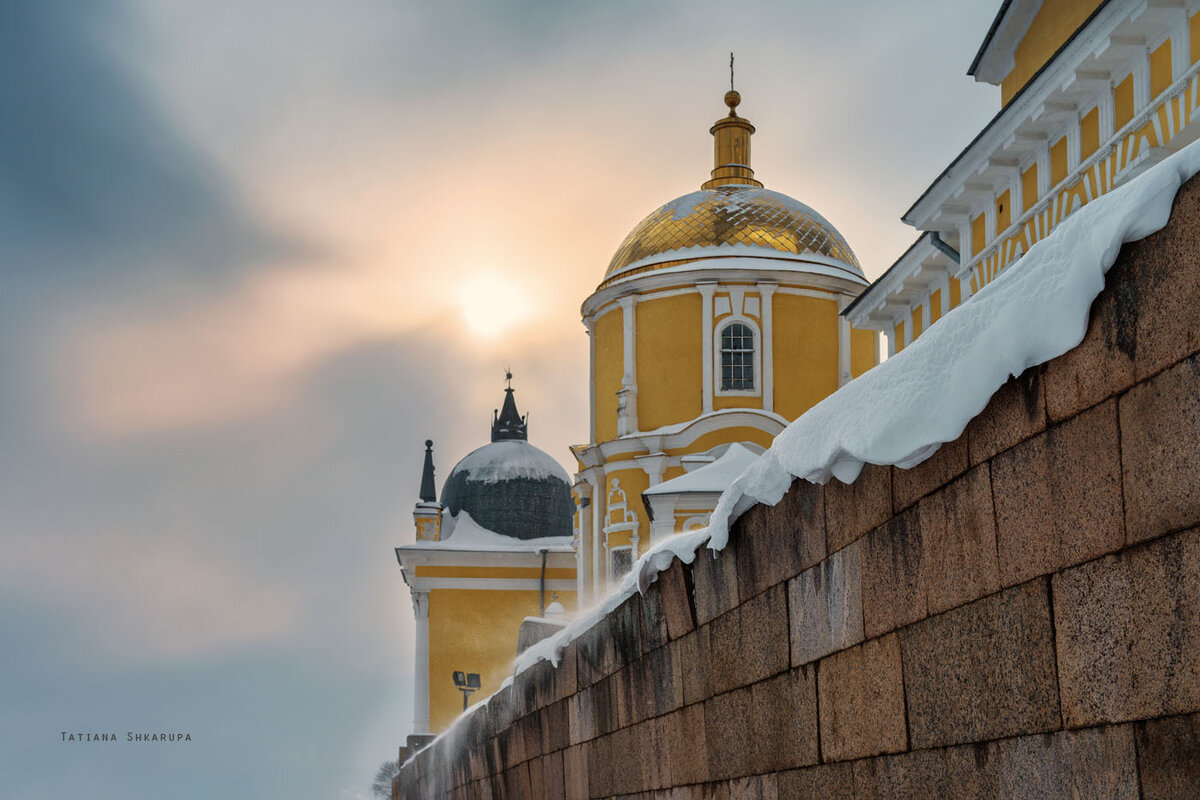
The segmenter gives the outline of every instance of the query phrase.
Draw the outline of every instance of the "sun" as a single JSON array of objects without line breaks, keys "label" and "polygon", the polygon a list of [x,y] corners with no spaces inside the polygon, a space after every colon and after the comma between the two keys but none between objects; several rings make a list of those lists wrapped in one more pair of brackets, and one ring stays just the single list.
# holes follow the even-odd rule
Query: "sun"
[{"label": "sun", "polygon": [[515,282],[494,273],[477,273],[464,283],[459,296],[459,304],[465,323],[470,330],[483,337],[492,338],[504,332],[530,315],[530,298]]}]

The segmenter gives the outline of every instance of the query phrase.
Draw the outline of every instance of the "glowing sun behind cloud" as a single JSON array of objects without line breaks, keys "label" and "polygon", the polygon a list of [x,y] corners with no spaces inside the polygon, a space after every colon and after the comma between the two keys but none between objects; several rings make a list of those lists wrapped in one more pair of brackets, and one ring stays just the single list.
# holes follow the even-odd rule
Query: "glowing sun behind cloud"
[{"label": "glowing sun behind cloud", "polygon": [[531,299],[518,283],[494,273],[479,273],[468,279],[462,287],[458,301],[465,323],[472,332],[486,338],[493,338],[515,325],[528,319],[531,314]]}]

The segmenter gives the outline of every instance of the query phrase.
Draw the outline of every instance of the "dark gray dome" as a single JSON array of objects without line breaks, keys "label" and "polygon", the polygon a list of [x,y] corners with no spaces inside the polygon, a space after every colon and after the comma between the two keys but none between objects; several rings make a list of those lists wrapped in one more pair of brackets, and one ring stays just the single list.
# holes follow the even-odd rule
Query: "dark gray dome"
[{"label": "dark gray dome", "polygon": [[574,505],[566,472],[551,456],[523,439],[504,439],[490,443],[470,453],[453,468],[442,489],[441,502],[452,515],[465,509],[477,524],[490,531],[519,539],[571,536]]}]

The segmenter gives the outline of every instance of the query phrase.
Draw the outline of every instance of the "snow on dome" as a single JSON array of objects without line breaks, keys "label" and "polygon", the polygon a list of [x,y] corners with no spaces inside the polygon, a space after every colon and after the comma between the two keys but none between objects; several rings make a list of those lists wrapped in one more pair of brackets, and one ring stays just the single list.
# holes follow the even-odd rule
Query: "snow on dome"
[{"label": "snow on dome", "polygon": [[777,505],[795,477],[823,484],[831,478],[853,483],[866,463],[910,468],[930,457],[942,444],[956,440],[1007,379],[1072,350],[1085,337],[1092,302],[1104,287],[1104,277],[1125,242],[1140,240],[1167,225],[1178,188],[1200,171],[1200,142],[1195,142],[1129,182],[1079,208],[971,299],[950,311],[901,352],[847,384],[799,417],[724,491],[705,528],[669,537],[647,551],[615,590],[557,634],[523,652],[515,665],[518,673],[542,659],[557,664],[563,648],[635,592],[644,591],[676,557],[690,564],[705,545],[716,554],[727,545],[731,523],[756,503]]},{"label": "snow on dome", "polygon": [[406,549],[452,550],[490,552],[548,550],[552,552],[571,552],[572,537],[568,536],[527,539],[518,539],[491,531],[478,524],[467,511],[462,511],[456,516],[447,514],[442,527],[443,538],[439,540],[419,540],[413,544],[405,545]]},{"label": "snow on dome", "polygon": [[556,478],[568,483],[568,476],[563,467],[547,453],[523,440],[504,440],[487,444],[471,452],[453,468],[452,473],[461,472],[472,481],[489,483],[520,478],[539,480]]},{"label": "snow on dome", "polygon": [[782,193],[747,185],[725,185],[686,194],[664,205],[641,221],[628,235],[615,254],[605,274],[606,279],[634,269],[642,271],[655,265],[665,266],[684,259],[708,258],[736,248],[737,254],[773,258],[803,259],[807,256],[847,265],[858,278],[863,277],[858,261],[845,239],[829,222],[809,206]]},{"label": "snow on dome", "polygon": [[441,502],[453,516],[465,511],[484,528],[498,534],[524,540],[557,536],[570,536],[574,507],[567,472],[551,456],[523,439],[505,439],[484,445],[466,456],[452,469],[442,489]]}]

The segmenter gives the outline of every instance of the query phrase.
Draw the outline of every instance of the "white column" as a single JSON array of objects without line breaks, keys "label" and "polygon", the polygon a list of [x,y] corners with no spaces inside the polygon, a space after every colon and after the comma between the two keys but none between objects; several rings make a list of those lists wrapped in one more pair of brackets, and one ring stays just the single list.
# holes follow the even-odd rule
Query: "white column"
[{"label": "white column", "polygon": [[773,411],[773,293],[777,287],[775,284],[759,283],[757,286],[760,296],[762,332],[762,403],[764,411]]},{"label": "white column", "polygon": [[591,443],[597,443],[596,412],[596,345],[594,331],[594,324],[592,318],[586,317],[584,322],[589,340],[589,414],[590,426],[589,431]]},{"label": "white column", "polygon": [[838,302],[838,387],[843,386],[852,379],[851,368],[851,328],[849,319],[839,314],[848,303],[850,298],[840,296]]},{"label": "white column", "polygon": [[697,286],[702,298],[702,324],[701,329],[702,343],[702,413],[708,413],[713,410],[713,297],[716,287],[716,283],[702,283]]},{"label": "white column", "polygon": [[887,343],[887,354],[889,358],[895,354],[895,344],[896,346],[894,326],[893,326],[884,331]]},{"label": "white column", "polygon": [[592,523],[591,532],[592,554],[592,583],[589,593],[589,599],[594,599],[601,595],[600,551],[600,537],[603,527],[603,517],[601,511],[601,503],[607,501],[604,486],[604,475],[594,470],[588,470],[587,479],[592,488]]},{"label": "white column", "polygon": [[636,366],[636,297],[631,295],[618,300],[622,312],[623,330],[623,368],[618,408],[618,436],[638,431],[638,400]]},{"label": "white column", "polygon": [[410,591],[416,623],[416,645],[414,679],[414,709],[413,734],[430,734],[429,665],[428,592]]}]

